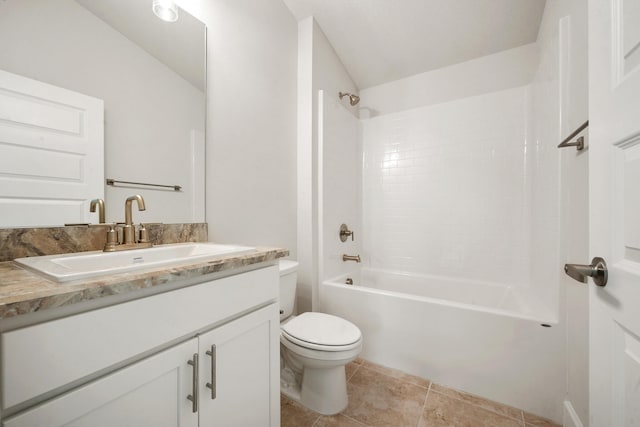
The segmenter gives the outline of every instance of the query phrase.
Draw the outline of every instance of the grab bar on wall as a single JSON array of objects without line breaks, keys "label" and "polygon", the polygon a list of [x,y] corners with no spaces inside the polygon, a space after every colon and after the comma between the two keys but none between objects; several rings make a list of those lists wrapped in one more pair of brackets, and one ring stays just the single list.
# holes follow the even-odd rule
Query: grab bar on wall
[{"label": "grab bar on wall", "polygon": [[111,186],[115,186],[115,184],[125,184],[141,186],[147,186],[163,188],[169,188],[175,191],[181,191],[182,187],[178,185],[165,185],[159,184],[145,183],[125,181],[110,179],[106,179],[106,184]]},{"label": "grab bar on wall", "polygon": [[568,142],[572,139],[586,128],[588,127],[589,123],[588,120],[579,127],[560,143],[557,147],[560,148],[571,147],[575,146],[578,151],[582,150],[584,147],[584,137],[579,137],[576,141]]}]

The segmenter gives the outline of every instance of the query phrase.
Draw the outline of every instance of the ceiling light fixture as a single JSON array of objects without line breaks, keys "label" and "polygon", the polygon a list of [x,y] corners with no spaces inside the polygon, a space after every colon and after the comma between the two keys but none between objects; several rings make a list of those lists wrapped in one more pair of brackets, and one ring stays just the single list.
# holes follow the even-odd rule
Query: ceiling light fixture
[{"label": "ceiling light fixture", "polygon": [[168,22],[174,22],[178,20],[178,8],[173,0],[153,0],[152,9],[155,15],[161,19]]}]

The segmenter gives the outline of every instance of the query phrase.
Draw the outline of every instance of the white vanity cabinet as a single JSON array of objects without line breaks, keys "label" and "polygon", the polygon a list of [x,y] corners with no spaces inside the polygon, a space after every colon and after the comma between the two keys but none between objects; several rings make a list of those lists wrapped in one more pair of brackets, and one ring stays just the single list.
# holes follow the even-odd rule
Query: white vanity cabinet
[{"label": "white vanity cabinet", "polygon": [[279,348],[278,273],[276,265],[144,298],[2,333],[1,361],[2,427],[105,426],[157,427],[172,426],[279,426]]},{"label": "white vanity cabinet", "polygon": [[[201,426],[267,426],[280,427],[279,409],[280,405],[279,358],[279,311],[276,303],[265,309],[252,313],[233,322],[199,336],[200,352],[200,367],[199,414]],[[213,384],[213,388],[206,385]],[[275,396],[276,402],[271,400]]]},{"label": "white vanity cabinet", "polygon": [[166,427],[198,427],[198,414],[191,411],[191,402],[185,398],[191,390],[192,376],[190,366],[186,363],[198,349],[198,339],[194,338],[186,342],[166,350],[100,379],[85,385],[8,419],[2,423],[3,427],[57,427],[61,426],[86,427],[136,427],[143,426]]}]

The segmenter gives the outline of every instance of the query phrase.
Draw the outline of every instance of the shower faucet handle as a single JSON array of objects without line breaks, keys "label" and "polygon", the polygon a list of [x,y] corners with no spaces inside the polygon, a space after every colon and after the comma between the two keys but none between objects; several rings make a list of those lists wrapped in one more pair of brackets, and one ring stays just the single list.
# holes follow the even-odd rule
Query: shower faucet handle
[{"label": "shower faucet handle", "polygon": [[342,224],[340,227],[340,231],[339,233],[340,239],[342,242],[346,242],[347,238],[351,236],[353,242],[354,240],[354,232],[350,230],[346,224]]}]

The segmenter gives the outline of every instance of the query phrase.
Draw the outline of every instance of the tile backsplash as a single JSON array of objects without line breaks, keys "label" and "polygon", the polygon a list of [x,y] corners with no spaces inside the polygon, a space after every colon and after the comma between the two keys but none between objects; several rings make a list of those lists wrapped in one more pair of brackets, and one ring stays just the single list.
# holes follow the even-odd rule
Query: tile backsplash
[{"label": "tile backsplash", "polygon": [[[106,240],[106,229],[102,227],[90,227],[84,226],[47,227],[37,228],[12,228],[0,229],[0,261],[9,261],[16,258],[88,251],[102,250]],[[149,232],[150,241],[154,244],[165,244],[187,242],[206,242],[208,231],[207,223],[162,224],[144,224]]]}]

